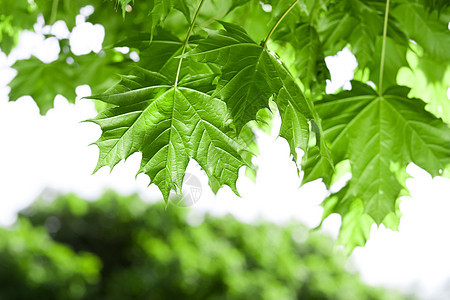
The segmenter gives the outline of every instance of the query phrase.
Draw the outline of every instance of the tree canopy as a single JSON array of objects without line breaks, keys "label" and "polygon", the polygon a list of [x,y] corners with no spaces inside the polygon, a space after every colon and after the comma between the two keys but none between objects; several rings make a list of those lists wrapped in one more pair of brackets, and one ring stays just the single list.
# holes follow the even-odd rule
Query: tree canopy
[{"label": "tree canopy", "polygon": [[[192,158],[206,171],[213,192],[227,184],[237,195],[236,182],[241,167],[254,175],[256,171],[251,158],[257,154],[254,130],[266,126],[275,115],[281,116],[280,136],[289,144],[293,160],[299,163],[303,183],[321,178],[328,188],[344,174],[350,172],[352,176],[343,189],[330,195],[324,202],[324,218],[335,212],[342,216],[341,239],[349,248],[365,244],[372,223],[383,224],[395,230],[400,220],[399,197],[405,194],[406,165],[412,162],[433,175],[445,175],[450,159],[450,107],[447,91],[450,74],[449,30],[450,6],[446,0],[389,0],[385,1],[347,0],[228,0],[224,1],[202,0],[105,1],[101,0],[54,1],[0,0],[0,48],[7,54],[15,47],[20,32],[33,29],[38,15],[42,15],[50,38],[52,24],[62,19],[71,31],[76,24],[76,17],[84,7],[84,20],[105,27],[103,50],[82,55],[73,54],[68,38],[58,38],[61,50],[57,60],[47,64],[34,57],[16,62],[12,67],[19,71],[10,84],[10,101],[25,95],[32,96],[43,115],[51,108],[56,93],[73,102],[77,85],[89,84],[100,114],[91,120],[102,128],[102,135],[96,143],[100,151],[96,170],[104,166],[112,167],[135,152],[143,153],[139,173],[146,173],[159,188],[166,202],[171,191],[180,192],[186,168]],[[326,81],[330,76],[324,57],[336,54],[345,47],[351,50],[358,62],[351,90],[325,94]],[[298,149],[305,154],[297,158]],[[136,53],[140,61],[134,62]]]}]

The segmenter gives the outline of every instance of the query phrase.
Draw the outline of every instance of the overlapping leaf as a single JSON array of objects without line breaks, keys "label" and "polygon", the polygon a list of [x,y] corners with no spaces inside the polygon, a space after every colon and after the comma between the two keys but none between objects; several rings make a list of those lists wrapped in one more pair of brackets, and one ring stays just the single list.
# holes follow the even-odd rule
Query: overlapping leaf
[{"label": "overlapping leaf", "polygon": [[[191,15],[192,5],[198,1],[178,0],[152,0],[143,6],[139,6],[139,8],[148,9],[148,15],[146,20],[150,25],[150,32],[152,37],[157,27],[162,24],[167,17],[174,9],[180,11],[185,17],[189,24],[191,21]],[[134,5],[134,1],[130,0],[117,0],[121,7],[123,17],[125,17],[125,13],[127,12],[127,7],[130,6],[132,11]]]},{"label": "overlapping leaf", "polygon": [[356,57],[361,68],[364,68],[371,60],[375,50],[376,37],[381,34],[383,27],[383,19],[375,8],[362,1],[348,0],[344,0],[336,3],[332,10],[320,21],[319,31],[324,42],[323,48],[326,55],[333,55],[344,47],[350,42],[352,51]]},{"label": "overlapping leaf", "polygon": [[448,25],[449,19],[441,17],[439,18],[436,12],[431,14],[426,11],[423,6],[418,3],[411,1],[401,1],[401,4],[395,7],[392,11],[393,16],[398,20],[408,37],[416,42],[424,49],[425,53],[439,62],[448,64],[450,60],[450,53],[448,49],[450,46],[450,36],[448,32]]},{"label": "overlapping leaf", "polygon": [[419,56],[420,51],[415,47],[414,51],[409,51],[407,56],[410,68],[403,68],[399,74],[398,79],[399,83],[407,86],[411,88],[411,95],[421,99],[428,103],[427,109],[435,115],[443,119],[446,123],[450,124],[450,101],[447,95],[448,83],[450,80],[450,65],[437,62],[429,57],[425,56]]},{"label": "overlapping leaf", "polygon": [[240,6],[242,6],[249,2],[251,0],[232,0],[232,1],[229,11],[231,11],[236,8]]},{"label": "overlapping leaf", "polygon": [[313,119],[315,113],[311,102],[304,95],[290,73],[275,53],[254,42],[242,28],[236,25],[222,22],[225,30],[217,32],[209,32],[208,38],[200,42],[195,52],[190,55],[201,62],[214,63],[220,66],[222,72],[215,94],[226,102],[238,132],[250,121],[255,120],[257,112],[264,108],[268,108],[269,99],[273,97],[279,109],[282,120],[280,135],[288,141],[293,157],[296,157],[295,148],[307,149],[309,138],[309,121]]},{"label": "overlapping leaf", "polygon": [[448,1],[444,0],[424,0],[424,2],[425,6],[429,8],[430,11],[437,10],[438,12],[438,14],[450,6],[450,4]]},{"label": "overlapping leaf", "polygon": [[[395,212],[397,199],[402,188],[402,183],[397,180],[395,171],[400,165],[403,169],[409,162],[413,162],[433,175],[438,175],[450,162],[450,128],[441,120],[424,110],[425,103],[418,99],[411,99],[407,97],[409,89],[399,86],[388,89],[383,96],[379,96],[370,87],[354,81],[352,85],[352,91],[346,91],[317,103],[316,107],[323,121],[325,137],[330,146],[334,162],[340,162],[349,159],[351,167],[352,178],[348,184],[348,191],[337,194],[337,204],[333,206],[335,211],[344,216],[351,211],[352,202],[357,200],[362,202],[364,213],[380,224],[389,213]],[[304,165],[305,177],[306,182],[322,177],[326,184],[330,184],[332,170],[313,151],[309,151]]]},{"label": "overlapping leaf", "polygon": [[294,61],[295,68],[300,79],[308,89],[313,89],[317,90],[318,94],[325,90],[326,80],[330,78],[330,75],[324,60],[324,55],[320,39],[315,27],[308,23],[301,23],[296,26],[294,30],[277,35],[277,39],[291,44],[295,50],[295,63]]},{"label": "overlapping leaf", "polygon": [[[191,22],[191,5],[197,1],[179,0],[151,0],[150,2],[149,13],[150,31],[152,35],[158,25],[165,20],[165,19],[170,13],[174,9],[178,10],[183,13],[189,23]],[[126,0],[120,0],[123,1],[128,1]]]},{"label": "overlapping leaf", "polygon": [[[342,0],[329,5],[327,13],[323,14],[318,19],[316,27],[322,42],[322,48],[325,55],[334,55],[344,47],[350,44],[350,49],[357,59],[358,65],[357,70],[359,74],[355,74],[364,81],[369,80],[378,85],[382,35],[383,29],[383,18],[385,11],[386,5],[385,1],[372,1]],[[388,20],[386,53],[390,53],[385,57],[390,61],[385,63],[385,79],[384,86],[396,85],[395,81],[397,73],[400,67],[407,66],[406,59],[406,50],[408,47],[409,40],[404,27],[396,18],[389,16]],[[399,4],[391,3],[391,10]]]}]

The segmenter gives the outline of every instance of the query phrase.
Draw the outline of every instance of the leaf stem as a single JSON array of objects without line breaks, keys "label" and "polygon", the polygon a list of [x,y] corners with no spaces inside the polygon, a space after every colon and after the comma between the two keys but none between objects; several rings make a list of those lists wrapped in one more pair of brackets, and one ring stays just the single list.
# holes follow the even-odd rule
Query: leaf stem
[{"label": "leaf stem", "polygon": [[53,0],[52,5],[50,20],[49,19],[50,24],[53,24],[56,20],[57,12],[59,1],[60,0]]},{"label": "leaf stem", "polygon": [[264,50],[267,46],[268,41],[275,30],[288,13],[291,11],[298,2],[300,0],[296,0],[291,5],[283,14],[272,28],[264,42],[263,46]]},{"label": "leaf stem", "polygon": [[388,20],[389,12],[389,8],[390,0],[387,0],[386,5],[383,33],[382,45],[381,54],[380,66],[379,83],[379,95],[382,96],[383,90],[383,81],[385,58],[386,45],[387,31]]},{"label": "leaf stem", "polygon": [[183,56],[186,50],[188,42],[189,39],[193,29],[202,6],[205,1],[206,0],[201,0],[201,1],[196,11],[193,19],[191,23],[188,31],[182,48],[181,55],[179,62],[177,71],[176,76],[174,87],[177,88],[179,77],[181,69],[182,62],[183,60]]}]

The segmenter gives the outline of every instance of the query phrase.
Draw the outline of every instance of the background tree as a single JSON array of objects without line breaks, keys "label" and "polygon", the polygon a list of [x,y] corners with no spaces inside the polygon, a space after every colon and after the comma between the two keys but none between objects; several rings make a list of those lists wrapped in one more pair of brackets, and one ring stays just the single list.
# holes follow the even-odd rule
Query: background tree
[{"label": "background tree", "polygon": [[283,227],[264,222],[252,225],[241,224],[229,216],[221,218],[190,216],[188,210],[170,205],[166,208],[162,203],[150,204],[144,203],[136,195],[124,197],[108,191],[98,201],[88,202],[74,195],[59,196],[54,202],[39,200],[21,214],[13,229],[0,229],[0,277],[2,284],[0,296],[6,299],[28,299],[38,297],[45,299],[271,299],[406,299],[395,292],[368,286],[362,283],[357,275],[347,272],[344,267],[345,257],[341,252],[335,250],[331,239],[321,234],[308,232],[302,224],[293,223]]}]

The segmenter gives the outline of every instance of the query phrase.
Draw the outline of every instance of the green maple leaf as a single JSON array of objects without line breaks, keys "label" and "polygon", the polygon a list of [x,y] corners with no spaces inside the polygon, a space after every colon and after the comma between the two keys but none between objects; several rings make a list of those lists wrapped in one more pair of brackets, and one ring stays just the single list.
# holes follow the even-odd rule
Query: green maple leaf
[{"label": "green maple leaf", "polygon": [[276,39],[289,43],[296,49],[294,65],[300,79],[307,88],[315,89],[317,88],[321,93],[325,88],[325,80],[330,78],[330,75],[325,63],[324,56],[320,39],[315,27],[308,23],[301,23],[296,26],[294,30],[277,35]]},{"label": "green maple leaf", "polygon": [[364,212],[364,206],[363,202],[359,199],[354,199],[351,204],[346,214],[342,217],[342,223],[339,234],[338,238],[338,242],[345,245],[347,253],[351,253],[354,248],[358,246],[364,246],[366,242],[370,236],[370,230],[373,223],[373,219],[368,215]]},{"label": "green maple leaf", "polygon": [[182,12],[189,24],[191,21],[191,10],[190,5],[191,7],[190,1],[184,0],[151,0],[150,3],[150,15],[149,13],[151,29],[152,36],[157,26],[162,22],[163,22],[173,9],[176,9]]},{"label": "green maple leaf", "polygon": [[408,61],[411,68],[403,68],[399,74],[398,79],[399,83],[411,87],[411,93],[409,94],[421,99],[428,103],[427,108],[428,110],[438,117],[442,118],[446,123],[450,123],[450,102],[447,94],[448,82],[450,82],[450,67],[446,64],[434,60],[426,56],[418,56],[419,51],[418,47],[415,47],[414,51],[408,51]]},{"label": "green maple leaf", "polygon": [[[324,209],[322,219],[322,223],[331,213],[339,213],[342,217],[342,222],[339,233],[338,242],[344,246],[349,255],[356,246],[364,246],[369,238],[372,225],[374,224],[374,219],[366,213],[364,204],[362,200],[353,196],[349,192],[349,186],[348,184],[337,192],[332,194],[323,201],[321,205]],[[388,228],[394,230],[398,230],[401,214],[399,207],[400,202],[398,198],[395,204],[395,210],[387,215],[383,220],[383,224]],[[349,171],[350,166],[345,163],[349,161],[345,161],[340,167],[336,166],[336,170],[344,173]],[[399,181],[405,182],[407,175],[405,169]],[[406,185],[399,196],[409,195],[406,191]],[[333,179],[338,180],[342,174],[337,174],[338,172],[333,175]],[[397,176],[400,174],[397,172]]]},{"label": "green maple leaf", "polygon": [[[397,84],[397,75],[399,71],[402,67],[409,67],[406,56],[408,45],[404,45],[393,39],[387,36],[385,45],[386,49],[386,53],[390,53],[385,58],[383,77],[383,85],[386,87],[392,86]],[[373,82],[377,86],[379,86],[379,78],[380,68],[379,68],[381,57],[382,42],[383,40],[381,36],[378,36],[376,40],[376,50],[372,60],[368,66],[371,71],[369,75],[369,80]]]},{"label": "green maple leaf", "polygon": [[336,3],[334,9],[321,20],[319,24],[319,32],[322,38],[324,51],[326,55],[333,55],[344,47],[348,43],[350,43],[352,51],[356,57],[359,65],[362,69],[371,61],[375,50],[376,37],[381,34],[383,27],[383,21],[377,10],[367,4],[360,1],[348,0],[344,0]]},{"label": "green maple leaf", "polygon": [[[80,85],[86,84],[90,85],[92,92],[97,93],[118,82],[113,76],[115,72],[124,67],[123,63],[113,63],[110,57],[114,55],[112,51],[106,51],[105,56],[101,57],[94,53],[80,56],[71,56],[73,63],[69,64],[66,59],[69,56],[60,56],[59,59],[50,63],[44,63],[34,56],[29,59],[16,61],[12,67],[17,70],[17,74],[9,84],[11,90],[9,94],[9,100],[14,101],[23,96],[31,96],[39,108],[41,114],[45,115],[49,109],[53,108],[54,99],[57,94],[59,94],[66,98],[69,102],[74,103],[76,97],[75,88]],[[33,85],[28,83],[33,81]]]},{"label": "green maple leaf", "polygon": [[182,43],[174,37],[164,39],[157,35],[151,43],[135,40],[132,45],[140,50],[140,63],[133,70],[131,75],[123,76],[120,83],[103,94],[91,97],[117,106],[101,113],[91,121],[102,127],[103,134],[96,143],[100,150],[99,160],[95,171],[104,166],[114,167],[120,160],[125,159],[135,152],[142,152],[141,166],[139,172],[147,174],[153,183],[158,186],[167,202],[171,190],[180,192],[186,168],[190,159],[195,159],[209,177],[211,187],[216,191],[221,185],[228,185],[237,194],[236,184],[239,168],[245,165],[250,166],[251,154],[245,142],[235,136],[228,126],[229,117],[225,103],[219,99],[210,95],[214,87],[211,82],[218,75],[206,64],[185,60],[179,65]]},{"label": "green maple leaf", "polygon": [[[163,23],[167,16],[175,9],[181,12],[185,17],[188,23],[191,23],[191,13],[192,5],[197,1],[179,0],[150,0],[148,4],[149,13],[148,14],[148,18],[150,25],[150,32],[152,37],[157,27]],[[121,7],[123,17],[125,17],[126,11],[126,7],[135,0],[116,0]]]},{"label": "green maple leaf", "polygon": [[147,174],[160,189],[166,201],[171,190],[181,191],[182,181],[188,163],[191,157],[197,161],[213,182],[230,186],[237,193],[235,184],[238,176],[238,169],[245,164],[239,153],[244,150],[243,146],[226,134],[226,106],[222,101],[209,95],[188,87],[174,87],[172,82],[161,74],[141,69],[135,69],[134,75],[123,78],[119,86],[95,98],[118,106],[101,113],[91,121],[101,126],[103,133],[99,140],[95,143],[100,149],[99,159],[96,170],[103,166],[114,167],[120,160],[125,159],[135,152],[142,152],[142,160],[139,172]]},{"label": "green maple leaf", "polygon": [[[369,1],[342,0],[331,5],[328,12],[319,18],[316,26],[319,34],[325,56],[334,55],[344,47],[349,45],[358,62],[358,68],[357,70],[365,74],[370,69],[370,80],[376,83],[378,81],[380,48],[383,29],[383,18],[385,7],[385,2]],[[387,51],[393,55],[388,55],[389,63],[385,63],[386,85],[396,84],[395,79],[399,66],[406,66],[406,50],[409,40],[405,34],[402,25],[394,17],[389,17],[387,33],[388,39]],[[362,76],[367,81],[367,77]]]},{"label": "green maple leaf", "polygon": [[150,70],[163,73],[167,76],[175,76],[178,65],[178,60],[172,60],[175,56],[180,54],[181,49],[183,45],[183,42],[175,36],[163,30],[158,30],[157,34],[156,34],[150,43],[148,39],[148,34],[144,33],[133,36],[119,42],[114,46],[121,47],[130,47],[139,50],[140,56],[139,65],[144,68]]},{"label": "green maple leaf", "polygon": [[198,47],[189,56],[203,62],[218,64],[221,69],[221,75],[214,95],[224,100],[229,109],[238,133],[249,121],[255,120],[257,114],[261,109],[268,108],[269,99],[273,98],[279,109],[282,120],[280,135],[288,141],[294,160],[296,156],[295,148],[307,149],[309,138],[309,123],[314,117],[315,112],[311,102],[306,98],[288,70],[274,52],[254,42],[241,26],[221,22],[225,30],[216,32],[210,31],[206,39],[198,42]]},{"label": "green maple leaf", "polygon": [[450,20],[448,18],[438,17],[436,12],[431,14],[427,12],[421,4],[409,1],[402,1],[400,5],[396,6],[392,11],[392,15],[396,18],[401,25],[408,38],[413,40],[419,44],[423,48],[425,53],[440,63],[448,63],[450,60],[450,55],[448,48],[450,45],[450,36],[448,33],[448,24]]},{"label": "green maple leaf", "polygon": [[[374,91],[370,87],[354,81],[352,85],[352,91],[346,91],[317,102],[316,108],[323,121],[324,133],[333,155],[333,161],[337,163],[348,159],[350,161],[352,178],[349,182],[348,192],[343,196],[339,198],[340,205],[347,203],[347,207],[352,203],[353,199],[359,199],[363,202],[364,212],[379,224],[390,213],[394,212],[396,201],[402,189],[402,184],[396,177],[395,170],[398,166],[405,167],[409,162],[413,162],[434,176],[439,174],[450,162],[450,128],[441,120],[424,110],[425,103],[418,99],[411,99],[406,96],[410,89],[398,86],[388,89],[381,97]],[[307,153],[304,164],[305,182],[323,177],[326,184],[330,185],[332,170],[313,150]],[[345,215],[346,210],[340,210],[341,214]]]},{"label": "green maple leaf", "polygon": [[[14,101],[23,96],[28,95],[32,97],[38,106],[41,114],[44,114],[53,107],[53,101],[56,95],[60,94],[73,103],[76,97],[75,90],[73,83],[75,79],[75,74],[68,64],[63,60],[59,60],[46,64],[33,56],[27,60],[18,60],[12,67],[18,71],[17,75],[9,84],[11,90],[9,94],[9,100]],[[28,83],[33,81],[33,85]]]},{"label": "green maple leaf", "polygon": [[319,25],[318,30],[320,36],[322,41],[322,45],[325,56],[334,55],[345,47],[348,42],[348,38],[343,38],[349,36],[352,30],[358,21],[347,13],[343,13],[339,10],[335,9],[328,14],[324,16]]}]

